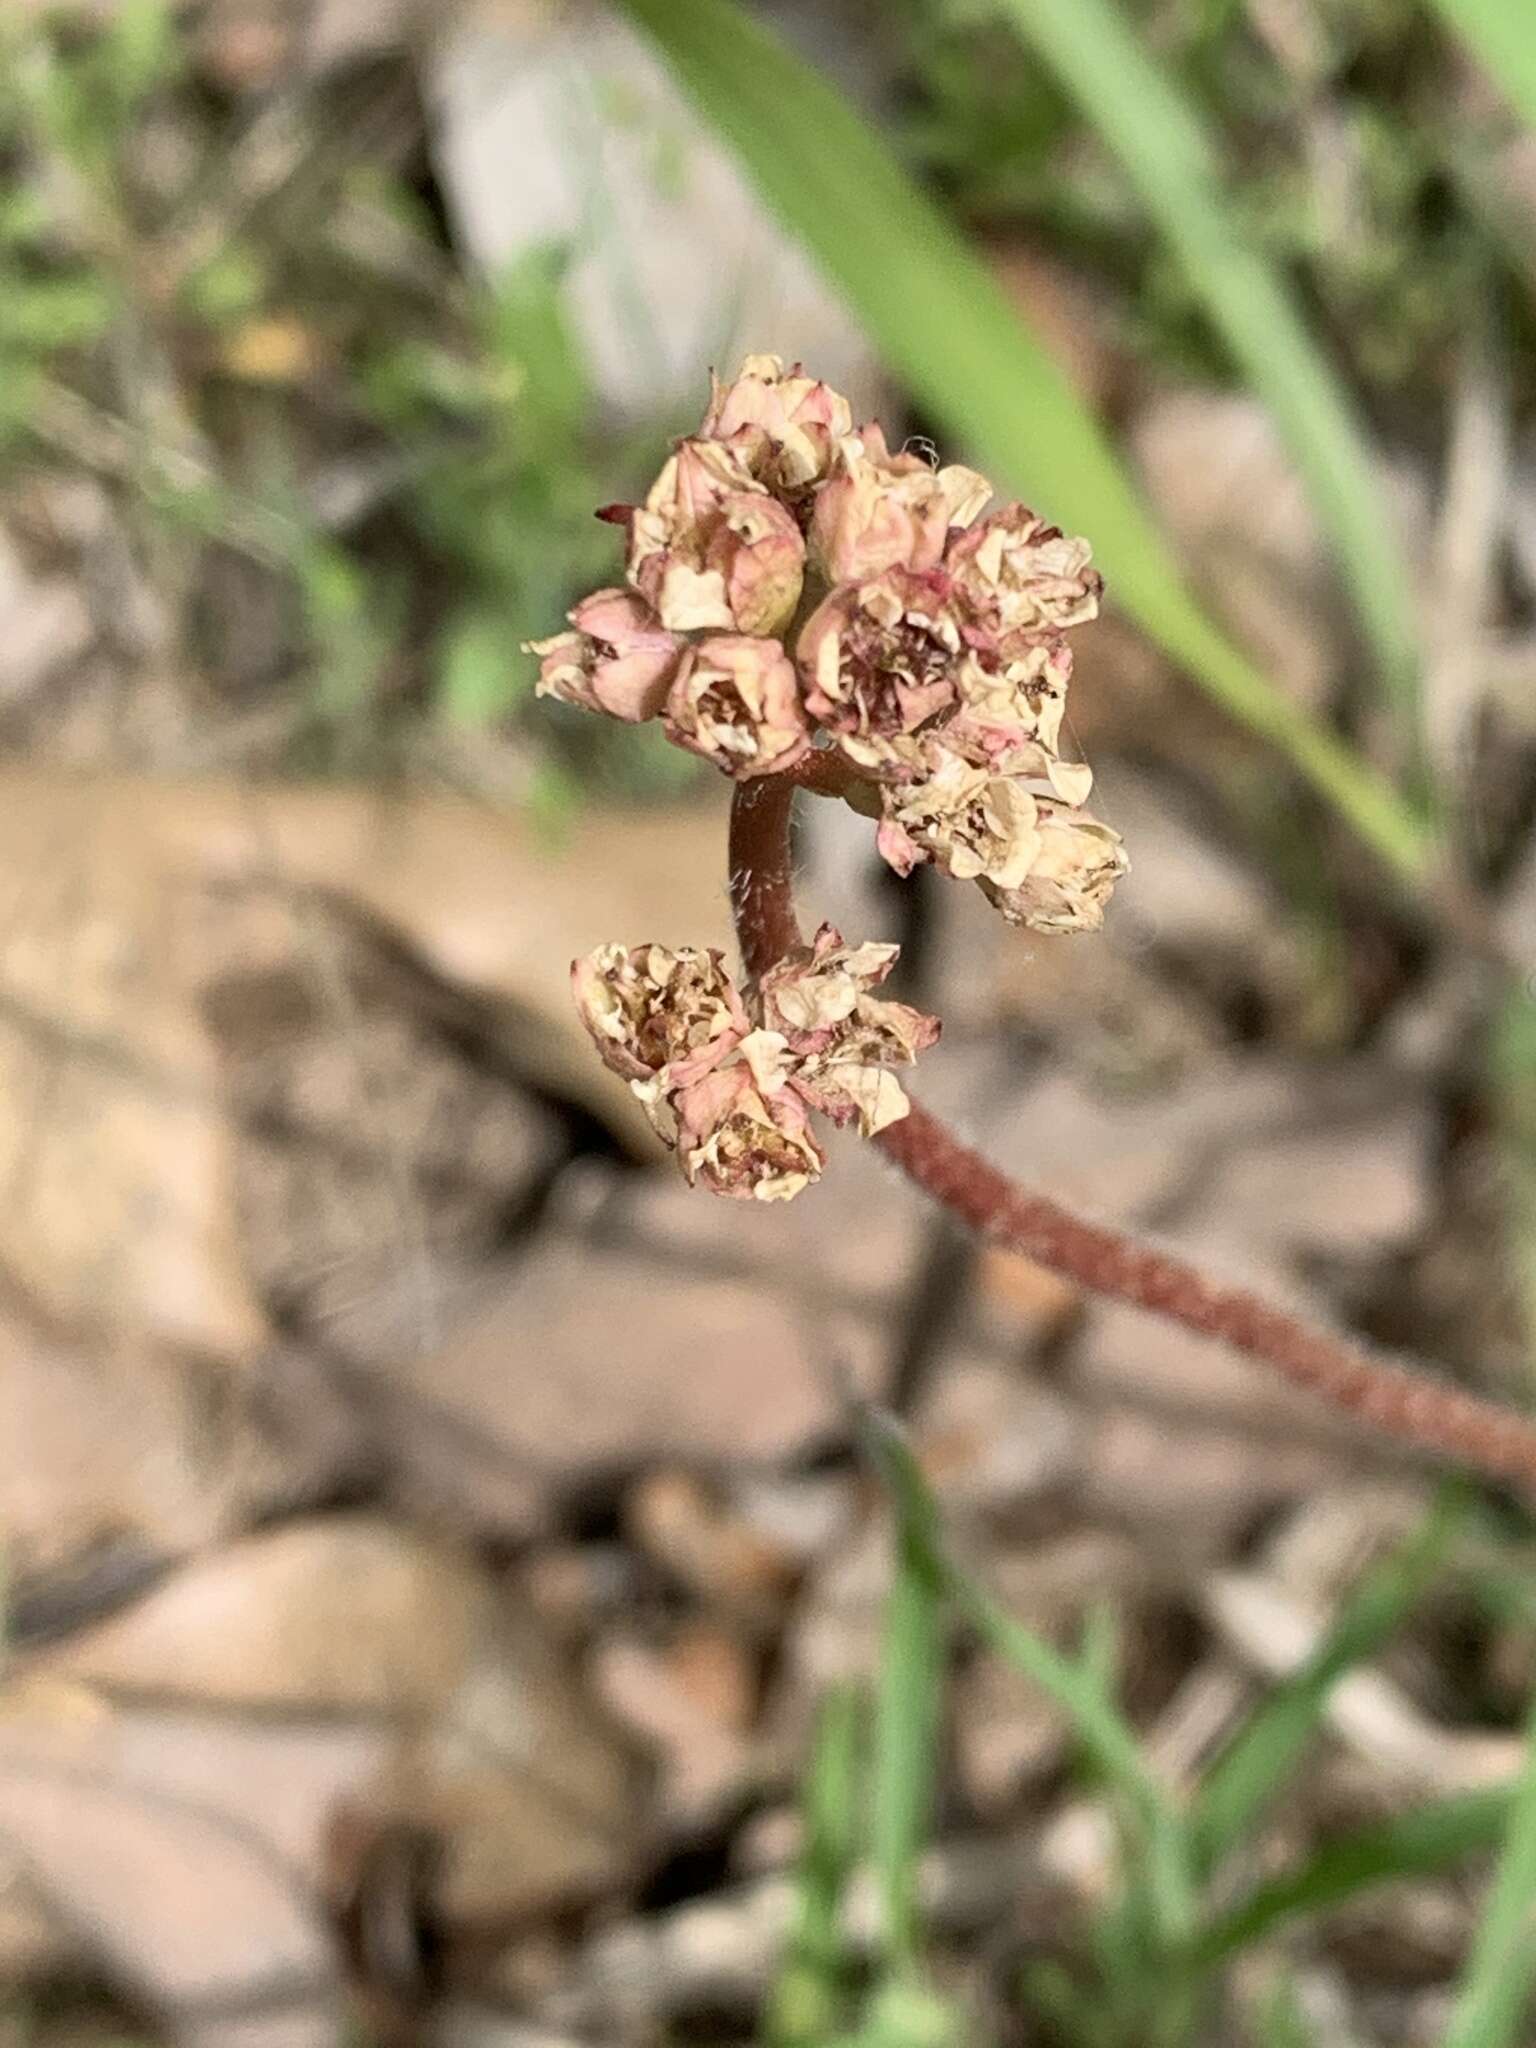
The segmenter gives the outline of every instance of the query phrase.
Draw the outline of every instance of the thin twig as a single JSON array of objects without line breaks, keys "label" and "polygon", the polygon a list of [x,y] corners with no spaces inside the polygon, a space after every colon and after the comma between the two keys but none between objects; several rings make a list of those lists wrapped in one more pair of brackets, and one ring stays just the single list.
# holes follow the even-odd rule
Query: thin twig
[{"label": "thin twig", "polygon": [[[938,1119],[915,1103],[907,1117],[880,1133],[875,1142],[926,1192],[976,1230],[1101,1295],[1123,1299],[1268,1366],[1327,1404],[1421,1450],[1442,1455],[1493,1477],[1536,1489],[1536,1425],[1515,1412],[1403,1366],[1382,1360],[1241,1288],[1221,1285],[1184,1260],[1073,1214],[1051,1197],[1020,1186],[959,1139]],[[744,965],[754,979],[802,940],[794,907],[790,839],[793,787],[789,779],[768,777],[739,786],[733,802],[729,845],[731,896]]]}]

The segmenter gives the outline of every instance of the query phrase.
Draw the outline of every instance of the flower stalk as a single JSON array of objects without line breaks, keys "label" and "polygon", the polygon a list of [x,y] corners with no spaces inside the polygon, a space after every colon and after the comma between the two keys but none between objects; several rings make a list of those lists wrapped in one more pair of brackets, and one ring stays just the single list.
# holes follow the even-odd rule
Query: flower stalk
[{"label": "flower stalk", "polygon": [[[882,1131],[873,1140],[922,1190],[979,1234],[1015,1250],[1095,1294],[1131,1303],[1266,1366],[1331,1407],[1407,1445],[1536,1492],[1536,1425],[1512,1410],[1365,1351],[1244,1289],[1217,1282],[1184,1259],[1077,1216],[1054,1198],[1016,1183],[914,1101],[906,1118]],[[732,906],[740,948],[749,973],[761,978],[781,954],[802,943],[794,906],[791,849],[792,786],[771,782],[738,789],[732,807],[729,844]]]}]

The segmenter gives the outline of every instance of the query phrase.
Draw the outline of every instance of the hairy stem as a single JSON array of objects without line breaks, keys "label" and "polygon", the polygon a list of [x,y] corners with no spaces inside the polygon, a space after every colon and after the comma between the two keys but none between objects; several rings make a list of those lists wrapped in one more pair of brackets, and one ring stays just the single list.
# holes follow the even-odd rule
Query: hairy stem
[{"label": "hairy stem", "polygon": [[[1183,1259],[1076,1216],[1050,1197],[1017,1184],[916,1103],[907,1118],[885,1129],[874,1141],[927,1193],[976,1230],[1101,1295],[1126,1300],[1261,1362],[1330,1405],[1414,1447],[1451,1458],[1489,1475],[1536,1489],[1536,1425],[1514,1412],[1375,1356],[1272,1305],[1250,1291],[1217,1282]],[[745,968],[754,979],[802,940],[794,907],[790,831],[794,790],[790,778],[767,777],[738,786],[733,803],[729,844],[732,905]]]}]

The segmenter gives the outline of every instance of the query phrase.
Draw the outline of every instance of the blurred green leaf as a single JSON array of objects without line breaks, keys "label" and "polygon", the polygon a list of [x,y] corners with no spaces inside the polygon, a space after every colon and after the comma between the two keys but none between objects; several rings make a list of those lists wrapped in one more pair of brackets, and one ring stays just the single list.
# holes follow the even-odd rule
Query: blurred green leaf
[{"label": "blurred green leaf", "polygon": [[881,1904],[881,1946],[888,1979],[907,1980],[915,1971],[918,1956],[917,1867],[925,1844],[935,1793],[941,1708],[946,1662],[945,1602],[942,1584],[907,1516],[899,1516],[896,1531],[896,1570],[886,1609],[875,1718],[871,1853]]},{"label": "blurred green leaf", "polygon": [[898,1978],[880,1985],[872,1995],[865,2018],[846,2048],[966,2048],[968,2033],[950,2003],[925,1986]]},{"label": "blurred green leaf", "polygon": [[1402,706],[1411,708],[1416,693],[1418,664],[1413,603],[1407,566],[1351,400],[1309,333],[1285,283],[1244,229],[1241,218],[1223,196],[1216,154],[1192,103],[1150,54],[1113,0],[999,0],[1018,30],[1074,98],[1132,179],[1154,223],[1177,251],[1186,275],[1248,384],[1267,404],[1310,490],[1321,521],[1331,535],[1364,628],[1375,650],[1384,683]]},{"label": "blurred green leaf", "polygon": [[184,48],[174,9],[166,0],[118,0],[95,54],[95,69],[105,96],[119,121],[131,119],[146,98],[170,80],[179,68]]},{"label": "blurred green leaf", "polygon": [[1266,1938],[1280,1924],[1296,1916],[1323,1912],[1377,1886],[1440,1871],[1467,1857],[1496,1849],[1508,1823],[1511,1801],[1508,1791],[1493,1790],[1445,1799],[1340,1836],[1322,1846],[1300,1867],[1266,1881],[1206,1928],[1191,1951],[1190,1967],[1198,1972],[1214,1968],[1234,1954]]},{"label": "blurred green leaf", "polygon": [[1531,2038],[1524,2025],[1536,1979],[1536,1708],[1534,1704],[1528,1722],[1526,1763],[1512,1799],[1495,1882],[1463,1977],[1442,2048],[1516,2048]]},{"label": "blurred green leaf", "polygon": [[438,658],[437,701],[445,717],[454,724],[478,729],[490,724],[527,693],[533,680],[533,668],[510,635],[506,616],[500,608],[477,604],[466,606],[450,619],[443,635]]},{"label": "blurred green leaf", "polygon": [[1470,1506],[1467,1487],[1448,1481],[1424,1526],[1399,1552],[1374,1568],[1345,1600],[1325,1640],[1305,1664],[1269,1693],[1205,1774],[1189,1825],[1201,1870],[1212,1872],[1246,1835],[1289,1778],[1319,1726],[1336,1683],[1349,1669],[1377,1654],[1395,1634],[1443,1564],[1450,1545]]},{"label": "blurred green leaf", "polygon": [[584,432],[592,407],[583,354],[567,318],[561,287],[569,260],[564,247],[552,244],[528,251],[501,275],[481,314],[481,329],[490,362],[496,373],[493,393],[516,411],[520,434],[534,437],[532,453],[552,439],[558,445],[573,441]]},{"label": "blurred green leaf", "polygon": [[1438,13],[1469,46],[1484,69],[1527,123],[1536,129],[1536,29],[1529,0],[1433,0]]},{"label": "blurred green leaf", "polygon": [[1013,1617],[979,1584],[950,1561],[943,1537],[937,1506],[908,1445],[893,1422],[873,1412],[865,1417],[864,1438],[872,1460],[884,1477],[901,1516],[908,1543],[985,1646],[1036,1684],[1067,1713],[1078,1742],[1095,1768],[1126,1801],[1150,1841],[1164,1840],[1170,1875],[1179,1865],[1180,1821],[1166,1792],[1147,1766],[1135,1734],[1107,1698],[1093,1672],[1068,1659]]},{"label": "blurred green leaf", "polygon": [[116,294],[102,278],[82,272],[51,277],[8,274],[0,285],[0,347],[13,348],[40,355],[97,341],[109,328],[117,310]]},{"label": "blurred green leaf", "polygon": [[260,307],[271,285],[266,265],[254,250],[235,241],[224,245],[179,281],[179,295],[191,313],[214,326],[230,325],[249,317]]},{"label": "blurred green leaf", "polygon": [[840,287],[893,368],[958,440],[1056,518],[1090,535],[1119,601],[1223,706],[1286,755],[1394,868],[1417,878],[1428,866],[1432,844],[1425,822],[1381,778],[1274,688],[1206,618],[1183,584],[1170,555],[1098,427],[1056,364],[940,210],[919,191],[882,142],[830,84],[728,0],[622,0],[627,12],[651,35],[704,114],[735,149],[767,199]]},{"label": "blurred green leaf", "polygon": [[821,1703],[802,1800],[804,1839],[797,1872],[795,1920],[785,1957],[768,2002],[763,2031],[766,2048],[820,2048],[842,2022],[852,1963],[840,1920],[847,1885],[857,1861],[862,1840],[861,1701],[853,1686],[836,1687]]}]

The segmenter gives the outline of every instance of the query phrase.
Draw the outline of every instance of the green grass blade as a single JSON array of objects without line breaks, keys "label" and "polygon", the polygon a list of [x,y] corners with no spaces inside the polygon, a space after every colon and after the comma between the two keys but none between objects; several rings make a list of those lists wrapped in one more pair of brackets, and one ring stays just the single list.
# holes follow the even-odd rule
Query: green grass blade
[{"label": "green grass blade", "polygon": [[1281,751],[1390,864],[1413,878],[1424,874],[1433,848],[1419,815],[1335,737],[1279,693],[1207,618],[1186,590],[1170,554],[1090,412],[943,213],[919,190],[884,143],[829,82],[728,0],[622,0],[626,11],[656,42],[678,79],[741,160],[768,202],[840,289],[891,365],[949,433],[992,466],[1008,488],[1026,492],[1060,521],[1089,535],[1119,603],[1234,716]]},{"label": "green grass blade", "polygon": [[1183,1874],[1182,1833],[1178,1816],[1163,1787],[1146,1766],[1134,1732],[1119,1715],[1094,1672],[1071,1661],[1007,1613],[993,1597],[952,1562],[945,1547],[937,1507],[907,1443],[893,1423],[873,1411],[863,1418],[867,1452],[887,1483],[913,1554],[986,1646],[1037,1685],[1066,1712],[1084,1755],[1122,1798],[1141,1827],[1166,1893],[1171,1886],[1178,1918],[1188,1911],[1187,1881]]},{"label": "green grass blade", "polygon": [[842,1932],[841,1915],[846,1886],[857,1861],[862,1841],[861,1782],[861,1705],[854,1687],[836,1687],[821,1704],[802,1803],[804,1838],[797,1877],[796,1917],[785,1959],[769,1999],[764,2024],[765,2048],[820,2048],[842,2022],[851,1963]]},{"label": "green grass blade", "polygon": [[1529,0],[1433,0],[1438,13],[1468,45],[1490,77],[1528,124],[1536,128],[1536,34]]},{"label": "green grass blade", "polygon": [[1341,1836],[1318,1849],[1302,1866],[1264,1883],[1204,1931],[1190,1953],[1190,1968],[1201,1973],[1217,1966],[1293,1917],[1325,1911],[1377,1886],[1440,1871],[1470,1855],[1496,1849],[1508,1824],[1511,1802],[1508,1791],[1492,1790],[1445,1799]]},{"label": "green grass blade", "polygon": [[1514,1796],[1492,1893],[1465,1972],[1442,2048],[1515,2048],[1531,2039],[1523,2027],[1536,1979],[1536,1709],[1529,1716],[1526,1760]]},{"label": "green grass blade", "polygon": [[1209,1872],[1238,1844],[1289,1777],[1318,1727],[1335,1684],[1351,1667],[1377,1654],[1397,1631],[1438,1570],[1470,1503],[1467,1489],[1453,1482],[1446,1484],[1423,1528],[1396,1554],[1371,1571],[1344,1604],[1329,1633],[1312,1658],[1267,1695],[1206,1774],[1190,1823],[1198,1865]]},{"label": "green grass blade", "polygon": [[896,1531],[896,1572],[887,1603],[876,1707],[871,1855],[881,1908],[881,1940],[887,1976],[908,1979],[915,1973],[919,1950],[917,1872],[933,1807],[946,1655],[946,1605],[942,1585],[903,1518]]},{"label": "green grass blade", "polygon": [[1248,386],[1265,402],[1290,450],[1334,547],[1385,684],[1406,712],[1412,710],[1417,686],[1417,636],[1409,573],[1353,404],[1310,334],[1282,276],[1248,238],[1222,193],[1217,156],[1196,109],[1151,55],[1114,0],[1003,0],[1019,34],[1056,76],[1126,171],[1156,227],[1175,249],[1186,277]]}]

